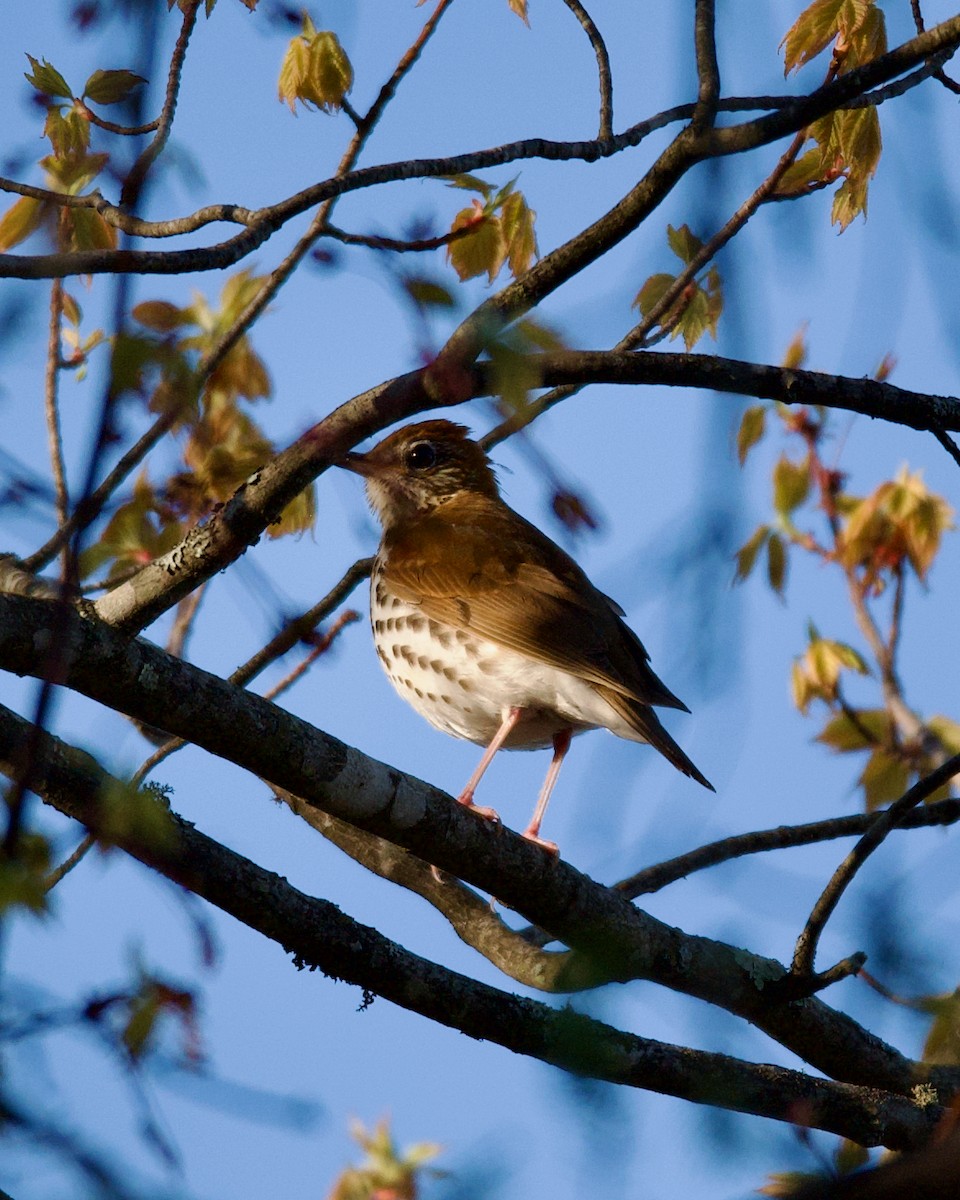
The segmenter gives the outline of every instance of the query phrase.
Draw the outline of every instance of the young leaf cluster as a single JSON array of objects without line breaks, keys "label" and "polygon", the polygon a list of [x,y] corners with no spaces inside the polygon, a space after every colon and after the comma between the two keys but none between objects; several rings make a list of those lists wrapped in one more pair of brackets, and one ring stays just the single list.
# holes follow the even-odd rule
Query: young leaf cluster
[{"label": "young leaf cluster", "polygon": [[[842,576],[872,659],[848,643],[824,637],[810,624],[806,651],[792,663],[792,701],[803,715],[816,703],[828,710],[817,740],[839,753],[868,754],[858,782],[869,810],[900,797],[914,779],[920,778],[960,748],[960,725],[940,714],[923,721],[906,707],[895,665],[907,574],[925,583],[945,533],[954,526],[951,505],[927,488],[920,474],[903,467],[893,479],[882,482],[865,498],[846,491],[844,473],[824,465],[821,450],[829,429],[826,410],[796,409],[777,404],[750,407],[742,416],[736,441],[741,465],[766,433],[770,414],[775,414],[786,437],[802,444],[802,455],[781,453],[772,471],[773,521],[761,524],[736,554],[736,578],[743,581],[753,572],[762,549],[766,548],[768,583],[777,594],[784,595],[789,553],[808,553]],[[871,676],[880,683],[880,704],[856,708],[844,692],[844,678],[850,675]],[[803,344],[794,344],[788,355],[794,367],[804,358]],[[801,512],[818,520],[801,527],[797,520]],[[951,791],[945,786],[930,799],[940,799]]]},{"label": "young leaf cluster", "polygon": [[450,234],[465,232],[449,242],[446,255],[461,281],[486,274],[489,283],[493,283],[506,263],[512,275],[517,277],[526,271],[538,253],[534,226],[537,213],[529,208],[522,193],[515,190],[515,179],[499,189],[474,176],[461,175],[452,180],[451,186],[480,193],[470,206],[459,211],[452,222]]},{"label": "young leaf cluster", "polygon": [[[686,350],[691,350],[708,331],[716,341],[718,323],[723,307],[722,281],[717,267],[711,264],[700,277],[690,281],[667,311],[660,316],[657,324],[673,339],[682,336]],[[666,272],[652,275],[646,281],[633,302],[644,318],[649,317],[675,282],[677,276]],[[677,228],[667,225],[667,244],[685,266],[689,265],[703,248],[703,242],[685,224]]]},{"label": "young leaf cluster", "polygon": [[[805,132],[814,146],[801,155],[788,169],[777,186],[777,193],[783,197],[795,196],[843,180],[833,199],[831,221],[843,230],[860,214],[866,217],[869,182],[876,172],[882,148],[878,111],[872,106],[837,110],[817,120]],[[802,68],[832,44],[833,52],[830,75],[841,75],[885,54],[887,49],[885,16],[875,0],[815,0],[797,19],[784,38],[785,75]]]}]

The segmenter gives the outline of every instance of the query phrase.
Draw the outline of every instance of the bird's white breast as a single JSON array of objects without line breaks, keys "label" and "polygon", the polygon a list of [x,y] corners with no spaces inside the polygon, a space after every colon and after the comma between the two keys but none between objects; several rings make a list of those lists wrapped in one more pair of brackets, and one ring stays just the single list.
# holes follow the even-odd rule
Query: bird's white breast
[{"label": "bird's white breast", "polygon": [[555,733],[564,729],[583,730],[604,726],[625,739],[640,740],[635,732],[586,682],[571,674],[428,617],[416,605],[389,594],[378,569],[371,580],[371,620],[376,648],[388,677],[399,694],[432,725],[450,735],[486,746],[512,707],[525,709],[524,718],[504,745],[509,749],[534,749],[549,746]]}]

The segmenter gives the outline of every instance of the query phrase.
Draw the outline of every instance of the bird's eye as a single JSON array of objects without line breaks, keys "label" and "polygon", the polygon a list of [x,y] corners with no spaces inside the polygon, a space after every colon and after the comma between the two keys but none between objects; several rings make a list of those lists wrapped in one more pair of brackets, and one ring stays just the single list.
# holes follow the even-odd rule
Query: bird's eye
[{"label": "bird's eye", "polygon": [[406,453],[405,460],[407,467],[416,470],[428,470],[437,463],[437,452],[435,447],[432,443],[424,441],[414,444]]}]

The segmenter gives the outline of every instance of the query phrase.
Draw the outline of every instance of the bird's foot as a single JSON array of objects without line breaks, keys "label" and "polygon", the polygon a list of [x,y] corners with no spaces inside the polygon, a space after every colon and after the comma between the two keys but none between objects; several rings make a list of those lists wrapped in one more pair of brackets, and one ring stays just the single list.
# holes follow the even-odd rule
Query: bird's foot
[{"label": "bird's foot", "polygon": [[474,803],[473,796],[474,794],[472,789],[466,789],[457,797],[457,803],[467,808],[481,818],[488,819],[500,825],[501,819],[498,813],[492,808],[483,806],[479,806]]},{"label": "bird's foot", "polygon": [[559,849],[558,844],[552,841],[541,838],[535,830],[529,828],[523,832],[521,836],[525,839],[541,847],[547,854],[553,858],[559,858]]}]

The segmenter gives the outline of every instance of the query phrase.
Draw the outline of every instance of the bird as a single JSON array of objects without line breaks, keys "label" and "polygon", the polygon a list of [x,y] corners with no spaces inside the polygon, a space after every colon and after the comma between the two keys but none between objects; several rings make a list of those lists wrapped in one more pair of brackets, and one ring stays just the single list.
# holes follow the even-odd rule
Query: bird
[{"label": "bird", "polygon": [[716,790],[659,722],[654,706],[690,711],[653,672],[646,649],[624,620],[623,608],[595,587],[574,560],[545,534],[509,507],[501,497],[491,461],[466,427],[441,418],[400,427],[366,453],[349,452],[337,465],[364,477],[368,501],[383,530],[371,574],[370,617],[376,651],[395,690],[439,731],[486,747],[478,766],[456,800],[480,816],[500,822],[496,810],[474,804],[476,788],[498,749],[554,749],[532,818],[521,835],[556,856],[557,844],[539,836],[543,817],[573,735],[603,727],[622,738],[651,744],[677,769],[710,790]]}]

